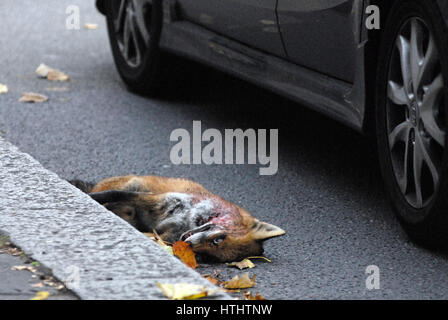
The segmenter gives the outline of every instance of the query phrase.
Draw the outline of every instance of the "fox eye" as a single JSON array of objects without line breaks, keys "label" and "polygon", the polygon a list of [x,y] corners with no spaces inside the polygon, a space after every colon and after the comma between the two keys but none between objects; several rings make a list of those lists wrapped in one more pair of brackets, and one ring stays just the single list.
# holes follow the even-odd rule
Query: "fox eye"
[{"label": "fox eye", "polygon": [[222,242],[225,238],[225,236],[221,236],[221,237],[214,238],[212,241],[212,242],[214,245],[218,245],[222,243]]}]

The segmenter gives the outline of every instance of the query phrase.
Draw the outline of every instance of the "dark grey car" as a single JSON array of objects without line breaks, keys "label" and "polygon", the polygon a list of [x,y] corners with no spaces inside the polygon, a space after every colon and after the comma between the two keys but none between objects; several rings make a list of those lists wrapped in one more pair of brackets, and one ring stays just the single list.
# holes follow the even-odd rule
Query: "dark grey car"
[{"label": "dark grey car", "polygon": [[166,51],[186,56],[211,65],[263,86],[320,111],[355,129],[376,137],[380,162],[387,191],[399,218],[410,236],[420,243],[432,245],[448,245],[448,159],[446,130],[448,122],[447,104],[448,68],[448,1],[439,0],[143,0],[97,0],[98,9],[106,15],[112,49],[119,73],[131,90],[153,94],[160,85],[160,73]]}]

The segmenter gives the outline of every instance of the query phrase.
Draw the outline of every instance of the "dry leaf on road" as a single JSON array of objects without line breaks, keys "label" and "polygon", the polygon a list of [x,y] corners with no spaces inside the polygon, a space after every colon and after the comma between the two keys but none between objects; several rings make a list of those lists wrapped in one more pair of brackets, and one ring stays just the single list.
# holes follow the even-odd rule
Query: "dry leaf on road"
[{"label": "dry leaf on road", "polygon": [[16,271],[22,271],[26,270],[30,272],[35,273],[37,271],[35,267],[29,266],[14,266],[10,269]]},{"label": "dry leaf on road", "polygon": [[38,288],[43,288],[44,286],[45,285],[41,282],[33,284],[31,284],[31,287]]},{"label": "dry leaf on road", "polygon": [[273,262],[269,259],[265,257],[261,256],[250,256],[252,257],[247,257],[247,259],[262,259],[270,263],[271,263]]},{"label": "dry leaf on road", "polygon": [[98,29],[98,24],[90,23],[85,23],[84,26],[85,29],[90,30],[94,30]]},{"label": "dry leaf on road", "polygon": [[5,84],[0,84],[0,94],[3,94],[8,92],[8,86],[4,85]]},{"label": "dry leaf on road", "polygon": [[264,298],[258,293],[254,296],[252,295],[250,291],[248,292],[244,292],[243,296],[245,300],[267,300]]},{"label": "dry leaf on road", "polygon": [[44,64],[41,64],[36,70],[37,75],[42,78],[45,78],[50,81],[67,81],[69,80],[69,76],[62,72],[58,70],[50,68],[50,67]]},{"label": "dry leaf on road", "polygon": [[45,102],[49,100],[47,96],[41,94],[30,92],[24,92],[19,100],[19,102],[32,103],[41,103]]},{"label": "dry leaf on road", "polygon": [[43,300],[47,299],[50,295],[51,294],[47,291],[40,291],[36,293],[35,297],[30,300]]},{"label": "dry leaf on road", "polygon": [[244,259],[243,261],[237,262],[227,263],[228,266],[232,267],[236,267],[240,269],[241,270],[248,268],[250,268],[250,269],[255,267],[255,265],[252,261],[248,259]]},{"label": "dry leaf on road", "polygon": [[187,243],[182,241],[177,241],[179,242],[174,243],[172,248],[173,250],[173,254],[181,259],[182,262],[188,266],[193,269],[197,268],[198,266],[195,256],[195,254],[192,249],[190,245],[190,244]]},{"label": "dry leaf on road", "polygon": [[221,285],[224,283],[215,277],[211,275],[203,275],[204,278],[214,285]]},{"label": "dry leaf on road", "polygon": [[250,280],[249,275],[249,273],[245,273],[240,277],[237,275],[229,281],[225,281],[225,288],[230,289],[243,289],[250,288],[254,287],[255,283],[255,274]]},{"label": "dry leaf on road", "polygon": [[165,284],[157,283],[157,285],[167,298],[174,300],[192,300],[201,298],[209,296],[216,292],[211,290],[205,286],[201,285],[197,285],[185,283],[171,284]]}]

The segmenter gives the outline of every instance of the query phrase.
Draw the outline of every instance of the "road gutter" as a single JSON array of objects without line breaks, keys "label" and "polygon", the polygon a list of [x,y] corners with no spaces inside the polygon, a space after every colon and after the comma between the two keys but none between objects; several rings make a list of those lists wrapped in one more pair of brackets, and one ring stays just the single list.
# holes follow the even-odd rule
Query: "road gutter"
[{"label": "road gutter", "polygon": [[[83,299],[165,299],[155,283],[179,283],[184,282],[205,285],[211,288],[217,289],[196,272],[185,265],[138,231],[94,201],[88,196],[46,169],[30,155],[20,152],[16,147],[0,137],[0,231],[10,237],[12,243],[21,248],[25,253],[51,270],[54,276],[65,283],[67,287]],[[219,293],[213,297],[220,299],[231,299],[227,294]]]}]

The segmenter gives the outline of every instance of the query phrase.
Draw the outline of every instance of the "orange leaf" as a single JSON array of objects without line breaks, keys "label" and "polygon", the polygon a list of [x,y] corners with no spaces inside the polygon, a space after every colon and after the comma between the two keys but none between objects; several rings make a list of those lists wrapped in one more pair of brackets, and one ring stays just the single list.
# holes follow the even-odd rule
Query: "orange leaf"
[{"label": "orange leaf", "polygon": [[182,262],[191,268],[194,269],[198,267],[198,265],[196,261],[195,254],[192,249],[190,245],[190,244],[187,243],[182,241],[177,241],[179,242],[174,243],[172,247],[174,255],[180,258]]}]

